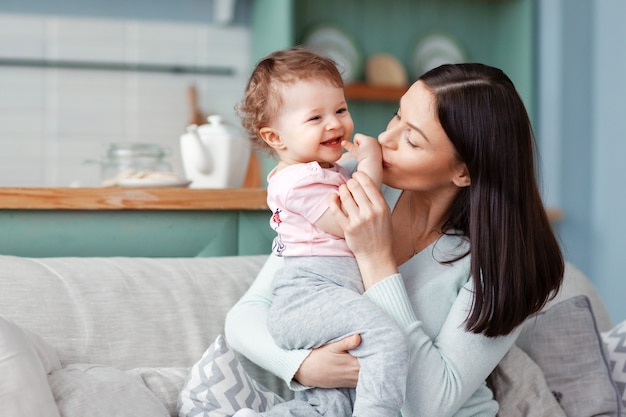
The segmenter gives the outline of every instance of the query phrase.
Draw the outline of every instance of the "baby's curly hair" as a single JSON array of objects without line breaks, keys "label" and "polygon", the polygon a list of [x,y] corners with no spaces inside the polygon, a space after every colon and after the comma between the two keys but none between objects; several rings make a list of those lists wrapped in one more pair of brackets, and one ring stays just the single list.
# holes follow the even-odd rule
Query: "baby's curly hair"
[{"label": "baby's curly hair", "polygon": [[252,72],[245,91],[245,97],[235,108],[240,118],[244,129],[256,149],[263,150],[271,153],[271,149],[259,136],[260,129],[269,125],[282,106],[281,87],[302,80],[318,79],[327,80],[334,86],[344,88],[343,80],[335,61],[302,46],[298,46],[272,53],[259,61]]}]

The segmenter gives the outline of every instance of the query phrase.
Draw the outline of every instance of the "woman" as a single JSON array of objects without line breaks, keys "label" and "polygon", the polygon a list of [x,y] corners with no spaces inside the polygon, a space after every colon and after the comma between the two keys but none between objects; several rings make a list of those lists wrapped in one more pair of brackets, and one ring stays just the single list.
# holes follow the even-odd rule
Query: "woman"
[{"label": "woman", "polygon": [[[535,178],[533,136],[527,112],[510,79],[499,69],[479,64],[444,65],[424,74],[401,99],[399,110],[378,138],[382,149],[384,173],[382,194],[367,176],[355,171],[330,208],[344,229],[346,241],[357,259],[367,296],[390,315],[407,336],[409,353],[406,401],[402,409],[403,416],[495,416],[499,408],[485,380],[515,341],[520,323],[543,306],[558,289],[562,281],[564,262],[541,201]],[[358,362],[345,352],[359,344],[358,336],[311,351],[282,351],[274,345],[264,322],[271,302],[270,281],[283,260],[271,256],[249,291],[227,316],[226,337],[234,348],[287,381],[295,390],[307,386],[330,387],[354,387],[358,378]]]}]

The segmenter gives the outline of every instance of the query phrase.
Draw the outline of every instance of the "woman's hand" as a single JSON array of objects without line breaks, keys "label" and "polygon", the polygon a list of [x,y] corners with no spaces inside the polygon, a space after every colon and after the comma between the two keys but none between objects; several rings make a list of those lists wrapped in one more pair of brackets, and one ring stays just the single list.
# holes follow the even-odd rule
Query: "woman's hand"
[{"label": "woman's hand", "polygon": [[351,355],[348,351],[357,347],[361,343],[360,335],[356,334],[345,338],[333,343],[328,344],[312,350],[308,357],[303,362],[295,375],[295,378],[301,385],[324,388],[355,388],[357,383],[360,367],[357,358]]},{"label": "woman's hand", "polygon": [[391,211],[380,190],[367,175],[361,172],[355,172],[350,180],[339,188],[339,195],[331,202],[330,209],[337,222],[344,231],[346,242],[356,257],[361,273],[364,286],[366,290],[380,281],[389,276],[397,273],[397,267],[392,248],[392,234]]}]

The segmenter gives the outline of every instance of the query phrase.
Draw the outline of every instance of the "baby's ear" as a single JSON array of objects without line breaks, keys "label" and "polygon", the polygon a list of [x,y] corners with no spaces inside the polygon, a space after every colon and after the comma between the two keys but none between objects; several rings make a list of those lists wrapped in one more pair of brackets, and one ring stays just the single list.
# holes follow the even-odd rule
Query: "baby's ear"
[{"label": "baby's ear", "polygon": [[284,145],[280,136],[275,130],[269,127],[264,127],[259,130],[259,136],[272,148],[277,150],[279,149],[283,149]]}]

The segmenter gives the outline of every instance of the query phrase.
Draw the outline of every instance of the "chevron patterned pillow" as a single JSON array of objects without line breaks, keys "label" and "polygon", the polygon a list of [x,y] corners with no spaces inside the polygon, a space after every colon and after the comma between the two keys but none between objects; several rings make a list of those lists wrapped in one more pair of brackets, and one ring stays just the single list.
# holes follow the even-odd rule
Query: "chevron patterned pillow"
[{"label": "chevron patterned pillow", "polygon": [[237,358],[234,351],[230,349],[222,335],[219,335],[204,353],[202,357],[192,368],[178,399],[179,417],[188,416],[217,417],[229,417],[242,408],[249,408],[258,412],[262,412],[283,401],[281,398],[258,383],[249,376]]},{"label": "chevron patterned pillow", "polygon": [[611,375],[619,392],[623,406],[626,410],[626,321],[623,321],[612,329],[606,332],[602,333],[602,338],[607,348],[609,364],[611,369]]}]

